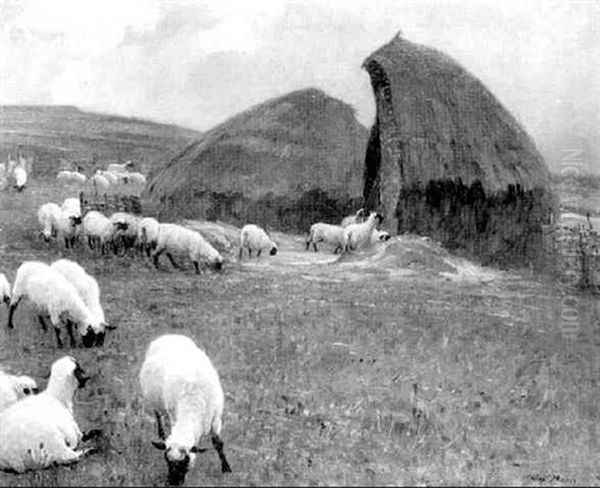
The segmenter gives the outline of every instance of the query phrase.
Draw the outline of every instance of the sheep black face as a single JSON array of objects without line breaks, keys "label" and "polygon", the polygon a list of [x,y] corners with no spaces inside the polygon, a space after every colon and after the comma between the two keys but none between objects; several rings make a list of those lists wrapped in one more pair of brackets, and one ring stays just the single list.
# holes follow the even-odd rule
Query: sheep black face
[{"label": "sheep black face", "polygon": [[167,448],[164,441],[152,441],[153,445],[160,450],[165,450],[165,460],[167,461],[168,469],[168,481],[169,485],[178,486],[182,485],[185,481],[185,477],[192,463],[191,453],[203,452],[194,445],[189,452],[183,447],[179,446],[171,446]]},{"label": "sheep black face", "polygon": [[103,331],[96,334],[95,341],[95,346],[98,347],[102,347],[104,343],[105,337],[105,332]]},{"label": "sheep black face", "polygon": [[93,346],[96,342],[96,335],[92,328],[88,327],[85,334],[83,335],[82,336],[82,343],[84,347],[89,348]]},{"label": "sheep black face", "polygon": [[375,217],[375,218],[380,225],[384,220],[384,218],[381,214],[377,213]]},{"label": "sheep black face", "polygon": [[218,271],[222,271],[223,269],[223,262],[221,261],[217,261],[212,264],[213,268]]},{"label": "sheep black face", "polygon": [[277,249],[278,248],[274,247],[270,250],[269,254],[272,256],[276,255],[277,253]]},{"label": "sheep black face", "polygon": [[74,375],[77,380],[79,388],[83,388],[88,380],[90,379],[90,377],[85,375],[85,373],[78,363],[76,363],[76,366],[73,372]]}]

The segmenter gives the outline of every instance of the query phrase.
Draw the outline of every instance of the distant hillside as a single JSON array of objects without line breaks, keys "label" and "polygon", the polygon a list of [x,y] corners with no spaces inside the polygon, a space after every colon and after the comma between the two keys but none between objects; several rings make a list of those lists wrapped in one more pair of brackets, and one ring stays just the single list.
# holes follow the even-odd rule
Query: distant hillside
[{"label": "distant hillside", "polygon": [[310,224],[318,220],[336,222],[349,212],[354,213],[362,202],[364,156],[368,134],[367,130],[357,121],[352,107],[320,90],[311,88],[293,92],[278,98],[268,100],[237,115],[209,131],[179,154],[155,176],[149,185],[149,195],[160,208],[161,216],[167,218],[176,217],[218,219],[237,224],[253,222],[281,230],[306,230]]},{"label": "distant hillside", "polygon": [[200,136],[198,132],[173,125],[161,124],[140,119],[87,112],[71,106],[0,106],[0,161],[5,162],[9,153],[15,154],[20,150],[25,157],[33,157],[33,167],[34,175],[43,176],[52,175],[61,167],[73,162],[80,164],[86,172],[90,172],[97,166],[104,166],[109,162],[132,160],[140,164],[139,169],[148,174],[169,161],[192,141]]}]

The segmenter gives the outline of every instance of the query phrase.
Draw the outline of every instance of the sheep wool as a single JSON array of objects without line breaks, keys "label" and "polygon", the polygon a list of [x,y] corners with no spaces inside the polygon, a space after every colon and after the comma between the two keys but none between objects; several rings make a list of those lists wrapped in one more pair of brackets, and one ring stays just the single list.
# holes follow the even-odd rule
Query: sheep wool
[{"label": "sheep wool", "polygon": [[159,230],[156,248],[152,256],[155,267],[158,268],[158,258],[164,251],[174,267],[178,267],[173,258],[172,253],[177,253],[187,255],[194,265],[196,274],[200,273],[200,264],[204,263],[220,271],[223,265],[223,258],[217,250],[199,233],[176,224],[161,224],[159,226]]},{"label": "sheep wool", "polygon": [[99,249],[104,254],[108,245],[112,245],[115,233],[120,226],[114,223],[108,218],[98,211],[93,210],[86,213],[82,222],[82,226],[84,238],[87,238],[88,245],[90,249]]},{"label": "sheep wool", "polygon": [[[139,376],[142,393],[148,405],[155,413],[160,440],[152,443],[158,448],[165,451],[170,483],[176,485],[183,484],[187,472],[194,464],[199,442],[202,436],[210,434],[212,443],[220,458],[222,473],[231,471],[223,450],[223,442],[220,437],[224,402],[224,396],[218,374],[205,352],[200,348],[187,336],[175,334],[165,334],[152,341],[147,349]],[[171,431],[166,438],[161,419],[166,415],[170,421]]]},{"label": "sheep wool", "polygon": [[146,217],[139,222],[138,229],[138,241],[140,248],[140,250],[146,253],[148,257],[150,257],[151,251],[156,248],[159,230],[159,222],[155,219],[151,217]]},{"label": "sheep wool", "polygon": [[357,223],[361,223],[364,219],[365,216],[363,207],[361,208],[353,215],[345,217],[342,221],[341,224],[342,227],[345,227],[351,224]]},{"label": "sheep wool", "polygon": [[253,224],[247,224],[241,229],[240,242],[239,259],[242,260],[243,254],[243,250],[247,248],[249,257],[251,257],[253,251],[256,252],[256,256],[259,257],[263,249],[267,248],[269,251],[269,255],[273,256],[277,254],[278,247],[275,243],[261,227]]},{"label": "sheep wool", "polygon": [[56,464],[70,464],[78,461],[90,451],[90,449],[76,449],[82,438],[82,434],[73,416],[73,399],[76,389],[84,386],[88,378],[75,359],[66,355],[53,363],[48,384],[45,390],[37,395],[29,396],[15,403],[0,413],[0,469],[6,471],[20,473],[32,470],[44,469]]},{"label": "sheep wool", "polygon": [[56,234],[57,230],[57,223],[61,213],[61,208],[55,203],[50,202],[40,206],[37,215],[39,224],[42,228],[42,234],[47,243],[49,242],[52,236]]},{"label": "sheep wool", "polygon": [[354,251],[370,243],[371,235],[377,224],[383,223],[383,216],[376,212],[371,212],[367,220],[361,223],[351,224],[344,228],[344,249],[346,252],[351,250]]},{"label": "sheep wool", "polygon": [[38,390],[37,384],[34,379],[28,376],[19,376],[10,374],[0,369],[0,413],[14,403],[29,395],[37,394]]},{"label": "sheep wool", "polygon": [[18,192],[21,192],[25,188],[27,180],[27,170],[22,166],[20,165],[15,168],[13,173],[15,180],[15,186]]},{"label": "sheep wool", "polygon": [[340,226],[319,222],[312,225],[310,229],[309,237],[306,243],[306,250],[309,250],[310,244],[312,244],[315,252],[317,252],[317,243],[324,242],[330,244],[335,245],[334,254],[343,249],[344,241],[344,228]]}]

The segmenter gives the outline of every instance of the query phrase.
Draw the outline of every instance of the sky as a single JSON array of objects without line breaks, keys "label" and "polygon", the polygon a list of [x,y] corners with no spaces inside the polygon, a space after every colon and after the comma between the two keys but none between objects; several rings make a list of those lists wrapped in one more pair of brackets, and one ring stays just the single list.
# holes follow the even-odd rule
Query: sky
[{"label": "sky", "polygon": [[538,143],[556,145],[557,137],[567,137],[565,148],[577,137],[598,149],[600,110],[600,0],[436,1],[329,0],[278,1],[102,0],[0,0],[0,104],[68,104],[92,111],[142,117],[204,130],[255,104],[299,88],[316,87],[354,106],[359,120],[369,128],[375,117],[375,106],[369,78],[361,64],[368,55],[402,30],[404,38],[442,50],[483,81],[535,138]]}]

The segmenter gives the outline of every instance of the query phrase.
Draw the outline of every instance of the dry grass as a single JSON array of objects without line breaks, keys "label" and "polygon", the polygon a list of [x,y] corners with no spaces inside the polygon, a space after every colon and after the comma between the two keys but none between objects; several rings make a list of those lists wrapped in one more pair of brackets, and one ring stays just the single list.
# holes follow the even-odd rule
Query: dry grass
[{"label": "dry grass", "polygon": [[[75,413],[82,429],[102,428],[99,452],[75,465],[17,476],[0,473],[0,484],[13,486],[164,485],[167,476],[162,454],[151,446],[156,427],[144,409],[137,378],[146,345],[164,331],[190,334],[206,349],[220,373],[226,396],[223,437],[233,474],[221,475],[216,453],[212,449],[200,457],[186,480],[189,485],[418,485],[440,484],[599,485],[598,448],[600,309],[590,297],[579,296],[580,337],[569,341],[560,334],[561,291],[555,284],[523,277],[474,286],[416,277],[392,281],[369,275],[359,282],[336,281],[336,266],[331,266],[331,280],[310,280],[310,269],[288,271],[231,262],[224,274],[194,275],[190,268],[178,272],[165,265],[158,272],[140,257],[96,257],[86,250],[63,251],[36,238],[36,208],[46,201],[61,201],[65,195],[51,183],[34,181],[24,194],[0,194],[0,268],[11,280],[23,259],[53,260],[63,255],[77,260],[99,280],[106,316],[118,326],[101,350],[57,350],[53,334],[40,331],[25,303],[18,310],[14,332],[0,326],[0,362],[41,380],[53,360],[71,352],[94,377],[76,398]],[[422,390],[417,405],[411,403],[411,385],[417,382]],[[7,320],[4,308],[0,313],[0,324]]]}]

